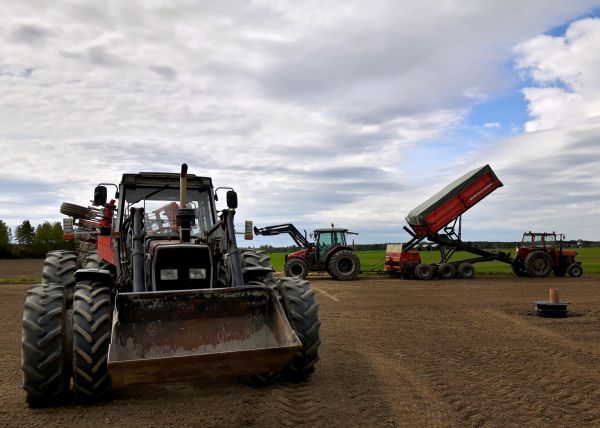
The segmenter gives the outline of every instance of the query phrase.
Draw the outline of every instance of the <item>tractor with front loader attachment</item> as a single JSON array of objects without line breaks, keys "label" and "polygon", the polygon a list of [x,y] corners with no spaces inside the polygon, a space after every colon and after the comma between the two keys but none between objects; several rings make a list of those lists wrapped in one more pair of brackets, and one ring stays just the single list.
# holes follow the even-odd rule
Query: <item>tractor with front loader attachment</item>
[{"label": "tractor with front loader attachment", "polygon": [[180,174],[154,173],[124,174],[114,201],[107,203],[107,188],[99,185],[94,191],[94,206],[113,213],[109,223],[97,228],[97,252],[86,268],[75,269],[74,257],[52,257],[55,276],[44,284],[33,286],[28,292],[23,316],[22,355],[23,386],[30,406],[48,406],[62,403],[72,392],[78,402],[88,403],[109,399],[114,387],[130,384],[197,378],[213,379],[225,376],[240,376],[254,384],[269,383],[280,376],[297,381],[305,379],[314,371],[320,342],[318,308],[308,282],[298,278],[274,278],[269,256],[260,251],[242,251],[237,248],[234,224],[237,195],[231,188],[227,193],[227,209],[216,211],[217,195],[210,178],[188,174],[184,163]]},{"label": "tractor with front loader attachment", "polygon": [[285,256],[284,272],[286,276],[305,279],[309,272],[320,271],[326,271],[333,279],[344,281],[356,279],[361,269],[360,260],[354,251],[353,247],[347,244],[345,235],[358,235],[344,228],[335,228],[333,224],[331,228],[317,229],[313,231],[314,243],[308,240],[305,232],[304,236],[293,224],[281,224],[261,228],[253,227],[256,235],[270,236],[282,234],[289,234],[295,242],[301,249]]}]

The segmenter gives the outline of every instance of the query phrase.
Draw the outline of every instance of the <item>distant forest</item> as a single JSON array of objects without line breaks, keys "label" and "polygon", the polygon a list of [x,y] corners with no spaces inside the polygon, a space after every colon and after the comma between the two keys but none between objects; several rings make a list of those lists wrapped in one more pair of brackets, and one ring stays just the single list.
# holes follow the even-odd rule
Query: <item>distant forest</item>
[{"label": "distant forest", "polygon": [[[63,229],[61,223],[46,221],[36,227],[32,226],[29,220],[25,220],[13,230],[2,220],[0,220],[0,258],[43,258],[48,251],[60,249],[66,249],[71,250],[75,249],[75,241],[64,241]],[[474,241],[473,244],[482,249],[498,249],[515,247],[520,242]],[[298,247],[291,246],[281,247],[276,247],[269,245],[263,245],[259,248],[269,253],[288,252],[298,251]],[[594,241],[573,241],[565,241],[565,246],[572,247],[600,247],[600,242]],[[359,251],[386,250],[386,243],[379,244],[358,244],[353,246]],[[425,241],[419,249],[430,250],[435,250],[435,246],[428,245]]]},{"label": "distant forest", "polygon": [[43,258],[48,251],[60,249],[74,249],[75,245],[74,241],[65,241],[62,226],[58,221],[53,223],[46,221],[36,227],[32,226],[29,220],[25,220],[13,230],[2,220],[0,220],[0,258]]}]

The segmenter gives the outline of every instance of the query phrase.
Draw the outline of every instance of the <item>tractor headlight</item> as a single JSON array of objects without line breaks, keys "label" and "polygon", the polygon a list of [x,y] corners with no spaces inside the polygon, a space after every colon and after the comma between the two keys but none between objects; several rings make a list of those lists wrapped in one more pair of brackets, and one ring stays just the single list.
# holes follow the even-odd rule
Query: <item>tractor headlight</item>
[{"label": "tractor headlight", "polygon": [[206,269],[204,268],[193,268],[189,269],[189,279],[195,279],[193,280],[200,279],[205,279],[206,277]]},{"label": "tractor headlight", "polygon": [[161,269],[160,272],[160,279],[163,280],[177,280],[178,278],[178,273],[177,269]]}]

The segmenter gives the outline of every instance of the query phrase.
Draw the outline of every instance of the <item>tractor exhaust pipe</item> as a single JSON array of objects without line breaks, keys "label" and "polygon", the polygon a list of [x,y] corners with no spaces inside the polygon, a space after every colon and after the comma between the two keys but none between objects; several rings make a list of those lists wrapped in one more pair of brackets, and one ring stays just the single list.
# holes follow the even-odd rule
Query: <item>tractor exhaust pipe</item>
[{"label": "tractor exhaust pipe", "polygon": [[177,209],[176,214],[176,222],[180,229],[180,238],[181,242],[190,242],[191,238],[191,226],[195,224],[195,213],[193,208],[187,208],[187,171],[188,167],[185,163],[181,165],[180,182],[180,208]]},{"label": "tractor exhaust pipe", "polygon": [[144,264],[144,252],[143,243],[144,239],[143,226],[143,221],[142,221],[144,214],[143,208],[131,208],[131,214],[133,218],[133,240],[132,263],[133,285],[134,292],[141,292],[145,291]]},{"label": "tractor exhaust pipe", "polygon": [[187,203],[186,199],[187,199],[186,187],[187,185],[187,172],[188,166],[184,162],[181,166],[180,181],[180,208],[185,208]]}]

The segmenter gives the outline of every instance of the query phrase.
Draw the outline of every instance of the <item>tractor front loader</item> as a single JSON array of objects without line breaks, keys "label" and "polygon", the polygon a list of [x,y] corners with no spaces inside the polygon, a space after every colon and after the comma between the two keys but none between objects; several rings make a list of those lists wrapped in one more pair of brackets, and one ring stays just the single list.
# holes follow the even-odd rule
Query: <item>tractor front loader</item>
[{"label": "tractor front loader", "polygon": [[[241,251],[237,248],[234,223],[237,194],[232,190],[227,191],[227,207],[217,216],[215,191],[210,178],[188,175],[185,163],[180,174],[158,173],[125,174],[119,187],[118,200],[111,226],[102,228],[98,237],[98,255],[110,269],[95,267],[76,270],[72,278],[32,287],[28,292],[23,319],[22,358],[23,383],[28,403],[33,406],[45,406],[64,402],[72,389],[77,401],[88,403],[109,398],[113,387],[130,384],[194,378],[212,378],[240,376],[255,383],[268,383],[281,375],[293,380],[303,380],[314,371],[320,343],[318,309],[308,282],[297,278],[274,278],[269,256],[260,251]],[[94,202],[98,206],[106,206],[106,188],[96,188]]]},{"label": "tractor front loader", "polygon": [[346,243],[346,234],[358,235],[354,232],[351,232],[347,229],[334,227],[314,230],[312,235],[315,239],[314,243],[309,241],[305,235],[301,234],[293,224],[281,224],[261,228],[253,227],[256,235],[270,236],[282,234],[288,234],[301,249],[285,256],[284,274],[288,276],[305,279],[310,271],[326,271],[333,279],[344,281],[355,280],[360,272],[361,266],[360,260],[352,247]]}]

